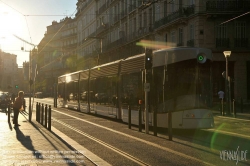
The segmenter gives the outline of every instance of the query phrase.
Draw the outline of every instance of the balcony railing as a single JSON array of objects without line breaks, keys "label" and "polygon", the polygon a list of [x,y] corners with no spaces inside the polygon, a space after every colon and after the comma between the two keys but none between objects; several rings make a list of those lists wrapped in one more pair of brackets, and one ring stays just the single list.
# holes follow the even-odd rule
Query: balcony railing
[{"label": "balcony railing", "polygon": [[183,16],[183,11],[184,10],[180,9],[171,14],[155,22],[154,27],[157,28],[170,22]]},{"label": "balcony railing", "polygon": [[239,0],[223,1],[219,1],[211,0],[206,2],[206,11],[249,11],[250,7],[250,1],[248,0]]},{"label": "balcony railing", "polygon": [[248,47],[248,38],[235,38],[234,41],[234,47]]},{"label": "balcony railing", "polygon": [[219,48],[217,47],[222,47],[229,48],[230,45],[228,44],[230,44],[229,39],[230,38],[216,38],[216,47]]},{"label": "balcony railing", "polygon": [[194,39],[190,40],[187,41],[187,46],[192,47],[194,47]]}]

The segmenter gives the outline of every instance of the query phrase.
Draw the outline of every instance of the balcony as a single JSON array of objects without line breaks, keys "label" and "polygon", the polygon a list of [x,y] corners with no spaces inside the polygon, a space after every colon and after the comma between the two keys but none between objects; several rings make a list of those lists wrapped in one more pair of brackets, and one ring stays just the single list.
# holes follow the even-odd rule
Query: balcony
[{"label": "balcony", "polygon": [[235,38],[234,41],[234,47],[243,47],[247,48],[248,46],[248,38]]},{"label": "balcony", "polygon": [[217,49],[219,47],[229,48],[230,47],[229,43],[230,45],[229,38],[216,38],[216,45]]},{"label": "balcony", "polygon": [[236,12],[243,11],[249,11],[250,7],[250,1],[248,0],[234,0],[223,2],[225,1],[220,1],[210,0],[212,1],[207,1],[206,4],[206,11],[214,11],[218,12],[233,11],[238,11]]},{"label": "balcony", "polygon": [[102,14],[107,8],[106,4],[105,4],[99,8],[99,10],[98,15]]},{"label": "balcony", "polygon": [[155,22],[154,27],[157,28],[161,26],[171,22],[172,21],[177,19],[183,17],[183,11],[184,10],[180,9],[176,11],[171,14],[170,14],[167,16]]},{"label": "balcony", "polygon": [[194,47],[194,39],[189,40],[187,42],[187,46],[192,47]]}]

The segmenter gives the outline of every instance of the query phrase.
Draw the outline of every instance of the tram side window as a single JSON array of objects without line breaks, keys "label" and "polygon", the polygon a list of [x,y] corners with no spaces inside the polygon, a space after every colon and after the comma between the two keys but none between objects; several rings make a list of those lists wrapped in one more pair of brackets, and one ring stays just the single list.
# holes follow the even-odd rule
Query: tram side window
[{"label": "tram side window", "polygon": [[117,96],[116,83],[115,84],[116,77],[114,76],[108,76],[110,77],[106,77],[96,78],[94,83],[91,85],[95,87],[93,88],[94,94],[94,99],[97,105],[98,104],[103,104],[107,106],[114,106],[117,104],[112,99]]},{"label": "tram side window", "polygon": [[122,82],[121,99],[124,107],[128,107],[126,106],[129,104],[132,106],[137,106],[138,104],[139,99],[142,99],[142,86],[141,81],[142,83],[141,73],[135,73],[131,74],[127,74],[122,76]]}]

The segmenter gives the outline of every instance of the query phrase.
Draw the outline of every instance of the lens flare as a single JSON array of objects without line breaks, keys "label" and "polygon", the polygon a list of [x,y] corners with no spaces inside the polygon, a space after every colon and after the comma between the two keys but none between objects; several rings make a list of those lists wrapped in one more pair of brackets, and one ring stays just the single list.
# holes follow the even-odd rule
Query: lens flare
[{"label": "lens flare", "polygon": [[222,123],[214,132],[211,138],[210,144],[210,148],[212,149],[216,148],[215,147],[214,148],[217,137],[219,133],[220,132],[216,132],[222,129],[225,125],[225,123]]},{"label": "lens flare", "polygon": [[153,49],[163,49],[172,47],[175,45],[172,43],[165,42],[153,41],[145,40],[141,40],[141,41],[136,43],[137,46],[141,46]]}]

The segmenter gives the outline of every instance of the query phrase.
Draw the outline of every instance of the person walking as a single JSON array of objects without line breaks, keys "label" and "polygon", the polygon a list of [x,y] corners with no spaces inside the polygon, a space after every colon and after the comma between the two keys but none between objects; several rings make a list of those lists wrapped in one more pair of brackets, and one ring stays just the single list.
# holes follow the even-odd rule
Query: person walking
[{"label": "person walking", "polygon": [[218,93],[219,98],[221,102],[221,115],[224,115],[223,105],[224,101],[223,103],[224,96],[224,92],[220,90]]},{"label": "person walking", "polygon": [[15,126],[16,127],[20,126],[18,123],[18,118],[19,112],[23,107],[24,93],[23,91],[19,91],[18,94],[18,96],[15,101],[13,105],[14,114],[13,123]]},{"label": "person walking", "polygon": [[14,104],[15,100],[15,94],[13,92],[11,96],[11,100]]}]

